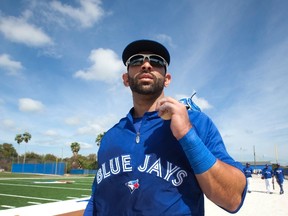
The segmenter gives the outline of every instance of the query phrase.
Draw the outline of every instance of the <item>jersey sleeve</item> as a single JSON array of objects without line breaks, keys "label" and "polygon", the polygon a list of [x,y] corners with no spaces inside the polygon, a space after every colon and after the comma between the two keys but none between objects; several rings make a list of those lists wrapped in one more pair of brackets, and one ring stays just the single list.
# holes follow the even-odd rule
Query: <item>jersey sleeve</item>
[{"label": "jersey sleeve", "polygon": [[95,193],[97,189],[97,175],[96,173],[92,186],[92,191],[91,196],[85,209],[83,216],[97,216],[97,213],[95,208],[94,207],[94,199]]}]

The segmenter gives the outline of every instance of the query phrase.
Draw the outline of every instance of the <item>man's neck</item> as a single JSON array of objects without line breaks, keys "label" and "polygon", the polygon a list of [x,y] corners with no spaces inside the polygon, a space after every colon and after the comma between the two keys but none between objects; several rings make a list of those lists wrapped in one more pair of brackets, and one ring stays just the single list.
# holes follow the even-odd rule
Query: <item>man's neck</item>
[{"label": "man's neck", "polygon": [[141,117],[143,116],[145,112],[150,112],[155,111],[156,107],[157,100],[165,96],[163,92],[159,95],[140,95],[136,93],[133,93],[133,97],[134,111],[133,117]]}]

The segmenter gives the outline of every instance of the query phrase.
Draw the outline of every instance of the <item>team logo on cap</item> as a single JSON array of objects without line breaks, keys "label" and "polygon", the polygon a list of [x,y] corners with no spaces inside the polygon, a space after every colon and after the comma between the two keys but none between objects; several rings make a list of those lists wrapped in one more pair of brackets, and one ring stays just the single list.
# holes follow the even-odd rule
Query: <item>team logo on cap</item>
[{"label": "team logo on cap", "polygon": [[129,189],[131,193],[131,194],[137,189],[140,187],[139,181],[137,178],[136,180],[132,180],[124,184],[129,188]]}]

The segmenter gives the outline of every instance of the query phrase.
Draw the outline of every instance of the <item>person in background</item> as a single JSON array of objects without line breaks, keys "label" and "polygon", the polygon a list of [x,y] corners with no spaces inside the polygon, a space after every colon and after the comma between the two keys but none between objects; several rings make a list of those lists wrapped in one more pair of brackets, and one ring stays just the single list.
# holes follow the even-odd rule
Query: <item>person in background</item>
[{"label": "person in background", "polygon": [[188,110],[184,104],[173,98],[164,96],[164,88],[168,87],[171,81],[171,75],[168,71],[168,66],[170,62],[170,55],[167,49],[161,44],[155,41],[147,40],[139,40],[131,43],[125,48],[122,54],[122,60],[128,70],[122,75],[123,84],[131,89],[133,102],[133,107],[123,119],[104,134],[98,153],[98,162],[99,166],[91,197],[84,212],[84,216],[93,215],[101,216],[114,215],[145,215],[149,216],[168,215],[189,215],[200,216],[204,215],[204,194],[217,205],[228,211],[233,213],[238,211],[243,203],[246,192],[246,182],[241,163],[235,161],[228,153],[218,130],[210,118],[202,112],[194,110]]},{"label": "person in background", "polygon": [[280,164],[277,164],[275,169],[274,170],[274,175],[278,184],[280,188],[280,195],[283,194],[284,194],[283,186],[284,180],[284,175],[283,170],[284,169],[280,168]]},{"label": "person in background", "polygon": [[273,193],[272,190],[272,182],[273,172],[271,168],[269,168],[268,164],[266,164],[264,169],[262,169],[262,176],[261,178],[265,180],[266,192],[271,194]]},{"label": "person in background", "polygon": [[252,168],[251,168],[249,163],[246,163],[246,165],[243,169],[243,171],[247,180],[247,189],[248,193],[251,193],[251,185],[252,175],[253,171]]}]

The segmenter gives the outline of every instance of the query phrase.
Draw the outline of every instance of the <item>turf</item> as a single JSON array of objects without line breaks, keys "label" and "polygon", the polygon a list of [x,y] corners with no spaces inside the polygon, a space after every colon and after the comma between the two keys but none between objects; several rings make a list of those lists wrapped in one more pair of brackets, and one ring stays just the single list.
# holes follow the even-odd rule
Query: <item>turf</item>
[{"label": "turf", "polygon": [[[50,176],[46,175],[24,174],[4,173],[0,173],[0,210],[9,209],[9,206],[14,207],[20,207],[44,203],[74,199],[78,198],[89,197],[91,193],[91,187],[93,180],[94,176]],[[63,181],[68,183],[54,183],[57,182],[63,182]]]}]

